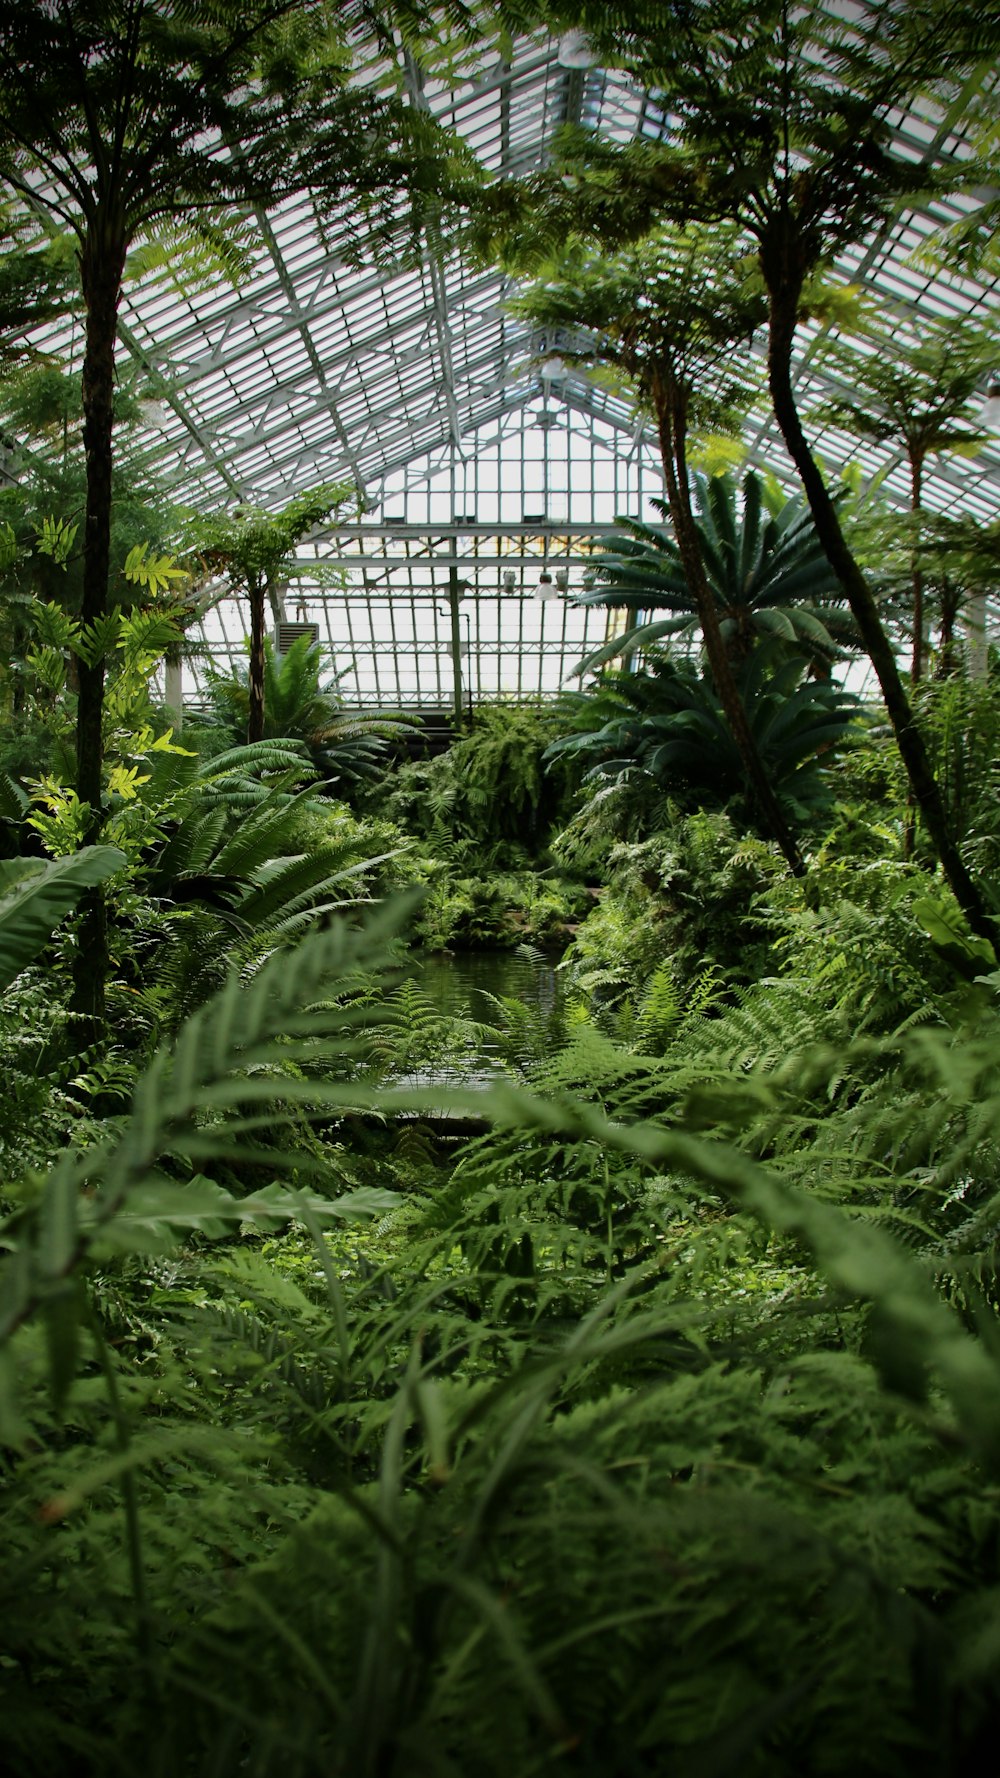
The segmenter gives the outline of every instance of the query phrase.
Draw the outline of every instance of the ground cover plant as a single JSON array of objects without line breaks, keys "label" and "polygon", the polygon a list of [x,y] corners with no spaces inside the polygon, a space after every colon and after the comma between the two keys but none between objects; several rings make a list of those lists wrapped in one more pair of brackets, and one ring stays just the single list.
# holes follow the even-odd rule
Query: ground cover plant
[{"label": "ground cover plant", "polygon": [[[5,1728],[9,1769],[228,1771],[662,1770],[665,1758],[724,1772],[969,1771],[995,1729],[996,1472],[1000,1411],[993,1318],[997,1101],[993,1004],[974,1028],[949,1020],[943,994],[934,1032],[885,1040],[839,1063],[868,1085],[851,1167],[829,1172],[817,1197],[807,1124],[834,1124],[816,1010],[806,1050],[718,1078],[735,1011],[715,1035],[708,1005],[625,1044],[585,1023],[533,1072],[534,1093],[497,1085],[487,1107],[496,1124],[443,1173],[396,1164],[392,1193],[357,1184],[346,1120],[408,1105],[358,1076],[359,1036],[378,1016],[371,991],[385,980],[394,921],[381,915],[360,933],[337,922],[241,985],[237,977],[155,1057],[128,1113],[8,1195],[4,1271]],[[879,1132],[901,1066],[924,1103],[928,1139],[885,1162]],[[843,1094],[836,1153],[859,1102]]]},{"label": "ground cover plant", "polygon": [[578,774],[546,751],[559,734],[563,719],[552,707],[512,701],[479,705],[469,730],[438,757],[403,765],[388,779],[379,807],[414,838],[431,861],[427,893],[415,919],[414,938],[429,949],[510,948],[525,943],[557,947],[587,910],[588,900],[580,873],[549,856],[549,845],[566,818]]}]

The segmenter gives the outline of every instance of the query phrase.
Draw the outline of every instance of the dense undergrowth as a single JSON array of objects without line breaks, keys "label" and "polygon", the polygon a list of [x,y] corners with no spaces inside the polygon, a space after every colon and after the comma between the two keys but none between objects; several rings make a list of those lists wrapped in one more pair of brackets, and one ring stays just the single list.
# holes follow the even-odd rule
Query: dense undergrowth
[{"label": "dense undergrowth", "polygon": [[[565,784],[541,855],[583,888],[560,1013],[544,1019],[517,999],[495,999],[490,1026],[441,1018],[407,979],[407,937],[435,894],[459,897],[475,834],[468,806],[405,839],[406,771],[393,788],[392,821],[356,815],[310,790],[293,750],[162,761],[121,825],[110,1040],[79,1053],[67,1011],[73,923],[9,985],[0,1010],[5,1083],[2,1315],[2,1736],[12,1774],[485,1774],[966,1774],[990,1757],[999,1716],[1000,1349],[997,1266],[1000,978],[920,859],[903,859],[905,822],[875,735],[853,769],[853,799],[814,833],[808,883],[789,881],[775,852],[724,809],[683,813],[630,781],[573,805]],[[433,1094],[393,1087],[394,1071],[460,1054],[495,1074],[485,1093],[448,1087],[449,1124]],[[433,885],[422,906],[383,898],[410,875]],[[969,805],[968,842],[985,844],[989,821]],[[454,761],[410,774],[447,788]]]}]

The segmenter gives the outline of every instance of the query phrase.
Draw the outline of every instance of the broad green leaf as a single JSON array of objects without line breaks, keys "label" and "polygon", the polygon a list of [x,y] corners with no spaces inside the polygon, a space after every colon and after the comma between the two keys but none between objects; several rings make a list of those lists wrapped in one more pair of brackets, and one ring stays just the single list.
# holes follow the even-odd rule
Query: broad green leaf
[{"label": "broad green leaf", "polygon": [[993,950],[986,940],[971,933],[959,909],[940,900],[927,896],[913,900],[912,911],[915,919],[935,945],[949,961],[963,973],[971,976],[994,968],[996,961]]},{"label": "broad green leaf", "polygon": [[61,1411],[67,1400],[78,1369],[80,1341],[80,1313],[82,1305],[82,1293],[78,1282],[64,1284],[42,1303],[49,1371],[49,1384],[56,1411]]},{"label": "broad green leaf", "polygon": [[[292,1221],[302,1219],[304,1210],[321,1223],[360,1220],[383,1214],[397,1206],[395,1193],[365,1187],[333,1200],[274,1184],[248,1197],[237,1197],[203,1174],[184,1184],[157,1177],[132,1188],[124,1205],[100,1227],[91,1249],[100,1255],[129,1252],[161,1253],[170,1250],[191,1233],[211,1241],[233,1236],[243,1224],[266,1230],[282,1228]],[[94,1200],[91,1218],[101,1218],[100,1200]]]},{"label": "broad green leaf", "polygon": [[78,1190],[76,1180],[67,1171],[56,1169],[50,1176],[46,1186],[41,1206],[38,1245],[38,1259],[41,1272],[50,1277],[59,1277],[70,1264],[76,1244],[78,1231]]},{"label": "broad green leaf", "polygon": [[30,1437],[32,1429],[21,1409],[18,1386],[18,1367],[17,1356],[12,1347],[0,1348],[0,1448],[22,1449]]},{"label": "broad green leaf", "polygon": [[0,876],[0,992],[41,952],[55,928],[73,910],[84,891],[103,882],[126,864],[125,855],[114,847],[95,846],[45,864],[6,887]]}]

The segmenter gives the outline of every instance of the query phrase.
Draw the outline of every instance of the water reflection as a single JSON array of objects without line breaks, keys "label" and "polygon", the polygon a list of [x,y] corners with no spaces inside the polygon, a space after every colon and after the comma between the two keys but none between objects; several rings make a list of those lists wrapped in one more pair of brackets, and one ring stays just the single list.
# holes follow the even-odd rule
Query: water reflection
[{"label": "water reflection", "polygon": [[515,999],[546,1018],[558,1009],[563,978],[556,970],[560,955],[525,947],[516,950],[413,954],[417,984],[441,1012],[452,1016],[465,1015],[485,1024],[497,1024],[500,1014],[490,997]]}]

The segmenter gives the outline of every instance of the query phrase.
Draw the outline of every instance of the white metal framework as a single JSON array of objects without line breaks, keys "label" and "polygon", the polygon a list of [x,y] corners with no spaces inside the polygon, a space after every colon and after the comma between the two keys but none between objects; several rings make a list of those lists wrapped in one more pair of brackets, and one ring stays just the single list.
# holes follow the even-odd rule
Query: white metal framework
[{"label": "white metal framework", "polygon": [[[647,517],[662,485],[654,444],[627,400],[572,368],[556,382],[539,377],[540,342],[504,306],[509,293],[502,275],[427,251],[419,265],[359,267],[351,250],[357,220],[348,214],[321,214],[307,200],[258,217],[253,271],[238,289],[219,283],[186,294],[166,273],[153,274],[129,292],[122,310],[122,349],[140,365],[158,398],[149,426],[148,451],[171,470],[175,498],[196,508],[230,510],[240,501],[275,509],[306,488],[347,478],[358,490],[359,517],[302,548],[300,577],[288,589],[287,614],[315,621],[348,697],[390,705],[452,705],[464,698],[553,692],[586,648],[597,643],[603,616],[571,604],[588,539],[621,512]],[[510,58],[480,58],[453,87],[426,80],[401,49],[396,76],[408,98],[458,130],[491,173],[512,176],[538,165],[557,126],[569,117],[622,138],[664,130],[663,111],[620,75],[560,66],[554,41],[542,34],[515,42]],[[913,255],[928,235],[963,212],[958,202],[900,214],[883,234],[845,255],[838,271],[909,315],[996,317],[993,284],[930,272]],[[925,495],[929,507],[989,522],[998,517],[1000,447],[987,448],[975,462],[937,457],[928,466]],[[816,434],[816,448],[833,471],[854,460],[866,479],[881,472],[889,498],[907,500],[906,464],[885,447],[863,444],[829,427]],[[928,107],[899,121],[898,146],[916,158],[960,153],[967,94],[957,93],[947,115]],[[245,620],[236,602],[222,600],[204,618],[205,643],[216,659],[240,656]],[[802,328],[796,377],[803,408],[829,392],[829,373],[818,364],[819,328]],[[772,422],[762,419],[749,439],[752,458],[785,475],[786,459]],[[381,71],[374,48],[359,47],[359,79]],[[342,570],[342,585],[316,579],[315,563]]]}]

